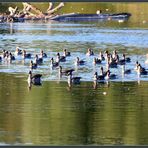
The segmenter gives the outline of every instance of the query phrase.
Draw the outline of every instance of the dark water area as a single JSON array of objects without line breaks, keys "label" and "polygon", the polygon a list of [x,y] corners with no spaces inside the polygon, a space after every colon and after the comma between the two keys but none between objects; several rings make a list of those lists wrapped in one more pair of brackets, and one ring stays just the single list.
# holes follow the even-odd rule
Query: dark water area
[{"label": "dark water area", "polygon": [[139,83],[137,82],[109,82],[109,84],[99,84],[95,90],[92,82],[83,82],[79,85],[73,86],[70,90],[66,82],[56,82],[48,81],[44,82],[42,86],[33,86],[31,90],[28,89],[27,79],[26,75],[15,75],[0,73],[0,97],[0,144],[10,144],[17,145],[21,144],[30,145],[143,145],[148,143],[148,121],[147,117],[148,111],[148,105],[147,94],[148,83],[143,81]]},{"label": "dark water area", "polygon": [[[15,56],[16,60],[9,62],[3,59],[0,63],[0,145],[148,145],[148,121],[147,117],[148,111],[148,75],[143,75],[139,76],[135,70],[135,64],[137,60],[148,71],[147,57],[148,51],[148,43],[147,4],[143,3],[127,4],[123,3],[116,5],[115,3],[111,4],[102,4],[94,5],[94,3],[90,5],[88,13],[92,13],[93,7],[95,12],[100,7],[107,12],[132,12],[132,17],[128,20],[124,22],[117,21],[79,22],[68,22],[40,21],[36,22],[30,21],[22,23],[0,23],[0,57],[3,49],[11,51]],[[126,69],[131,69],[131,74],[122,75],[122,66],[118,65],[118,68],[110,68],[112,73],[117,74],[117,78],[113,80],[105,81],[105,83],[99,83],[95,87],[93,81],[93,75],[96,71],[100,74],[100,67],[106,68],[106,61],[99,65],[93,65],[93,58],[98,56],[99,52],[107,50],[112,53],[115,48],[118,52],[121,58],[123,52],[131,58],[131,62],[126,64]],[[71,56],[66,58],[66,62],[60,63],[63,68],[75,68],[74,75],[82,77],[80,84],[69,87],[66,76],[59,78],[58,69],[50,69],[50,62],[51,56],[55,58],[58,51],[61,55],[65,48],[71,52]],[[29,88],[27,80],[28,76],[30,60],[34,60],[35,54],[38,54],[42,48],[48,57],[43,60],[43,64],[39,65],[37,69],[33,70],[34,75],[38,73],[42,74],[42,85]],[[21,56],[16,56],[14,53],[17,46],[32,54],[32,58],[23,60]],[[71,10],[66,4],[62,12],[69,13],[76,8],[75,12],[81,9],[83,4],[74,3],[69,3]],[[77,56],[86,61],[86,64],[82,66],[75,66],[74,62]],[[92,48],[95,54],[91,57],[85,55],[88,48]],[[88,4],[83,7],[80,12],[85,12],[88,8]]]}]

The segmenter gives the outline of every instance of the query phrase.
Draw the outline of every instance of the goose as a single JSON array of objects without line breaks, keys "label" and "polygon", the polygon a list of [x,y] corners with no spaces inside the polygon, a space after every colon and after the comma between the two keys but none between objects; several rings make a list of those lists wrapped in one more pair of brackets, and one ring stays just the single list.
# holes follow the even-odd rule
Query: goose
[{"label": "goose", "polygon": [[92,49],[90,48],[88,48],[88,50],[86,54],[87,56],[91,56],[95,54],[94,53]]},{"label": "goose", "polygon": [[84,60],[80,60],[79,57],[77,57],[75,63],[75,65],[84,65],[85,63],[85,61]]},{"label": "goose", "polygon": [[101,61],[105,61],[105,57],[103,55],[101,51],[100,50],[100,55],[99,53],[100,59]]},{"label": "goose", "polygon": [[33,63],[32,59],[30,62],[30,69],[36,69],[37,67],[37,63]]},{"label": "goose", "polygon": [[107,71],[106,79],[116,79],[117,77],[117,75],[115,74],[111,74],[110,70]]},{"label": "goose", "polygon": [[138,71],[139,62],[137,61],[136,60],[136,65],[134,69],[134,70]]},{"label": "goose", "polygon": [[9,55],[9,51],[3,50],[3,57],[4,59],[8,59]]},{"label": "goose", "polygon": [[59,66],[59,62],[54,62],[54,60],[52,56],[50,65],[52,68],[57,67]]},{"label": "goose", "polygon": [[56,63],[57,62],[65,62],[66,61],[66,57],[64,56],[60,56],[60,53],[57,53]]},{"label": "goose", "polygon": [[117,60],[115,59],[117,59],[117,55],[118,55],[116,50],[114,50],[112,55],[113,59]]},{"label": "goose", "polygon": [[18,46],[17,48],[16,46],[15,55],[22,55],[22,50],[20,50]]},{"label": "goose", "polygon": [[62,70],[62,66],[59,66],[59,74],[62,75],[68,75],[69,73],[74,71],[74,69],[72,69]]},{"label": "goose", "polygon": [[31,58],[31,54],[30,53],[26,53],[26,50],[23,50],[22,53],[22,58],[25,59],[30,59]]},{"label": "goose", "polygon": [[10,52],[7,58],[9,59],[7,60],[11,60],[9,61],[14,60],[15,60],[14,54],[13,56],[11,52]]},{"label": "goose", "polygon": [[125,69],[125,65],[122,65],[122,73],[125,74],[130,74],[131,73],[131,69]]},{"label": "goose", "polygon": [[117,68],[117,62],[114,60],[113,60],[112,56],[108,56],[107,63],[107,67],[113,68]]},{"label": "goose", "polygon": [[99,64],[101,64],[102,61],[100,61],[102,60],[95,57],[94,58],[93,63],[94,65]]},{"label": "goose", "polygon": [[28,83],[31,84],[31,83],[35,85],[41,85],[41,76],[43,75],[39,74],[32,75],[32,71],[30,69],[28,79]]},{"label": "goose", "polygon": [[63,50],[63,55],[64,57],[69,56],[71,56],[71,53],[66,51],[68,50],[66,49]]},{"label": "goose", "polygon": [[47,54],[43,52],[45,51],[41,50],[40,53],[40,58],[47,58]]},{"label": "goose", "polygon": [[138,71],[137,69],[138,74],[143,75],[147,75],[148,74],[148,70],[147,72],[146,69],[141,66],[141,64],[138,64]]},{"label": "goose", "polygon": [[104,75],[98,75],[98,73],[96,71],[94,74],[93,80],[94,78],[94,81],[106,80],[105,79]]},{"label": "goose", "polygon": [[69,72],[68,75],[68,84],[80,84],[80,81],[81,77],[73,77],[72,72]]},{"label": "goose", "polygon": [[117,54],[117,63],[120,65],[125,65],[125,61],[126,62],[124,54],[123,55],[123,59],[119,60],[119,56]]},{"label": "goose", "polygon": [[131,62],[131,61],[130,57],[126,57],[124,53],[123,56],[124,58],[127,63]]},{"label": "goose", "polygon": [[[100,70],[101,75],[103,75],[105,77],[107,74],[107,70],[105,73],[103,67],[101,67]],[[108,71],[108,68],[107,69]]]},{"label": "goose", "polygon": [[35,63],[40,64],[44,63],[43,62],[43,58],[39,58],[37,54],[35,57]]}]

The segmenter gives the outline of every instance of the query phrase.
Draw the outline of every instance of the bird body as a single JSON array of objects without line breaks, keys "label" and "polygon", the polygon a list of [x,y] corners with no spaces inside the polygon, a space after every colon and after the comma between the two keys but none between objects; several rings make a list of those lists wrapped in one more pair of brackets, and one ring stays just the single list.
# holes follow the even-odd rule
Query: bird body
[{"label": "bird body", "polygon": [[63,55],[64,57],[69,56],[71,56],[71,53],[69,51],[68,53],[66,49],[63,50]]},{"label": "bird body", "polygon": [[80,60],[79,57],[77,57],[75,63],[75,65],[84,65],[85,63],[85,61],[84,60]]},{"label": "bird body", "polygon": [[32,71],[29,71],[28,82],[29,84],[40,85],[41,85],[41,79],[42,75],[40,74],[38,74],[32,75]]},{"label": "bird body", "polygon": [[31,54],[30,53],[26,53],[26,51],[24,49],[22,53],[22,58],[25,59],[30,59],[31,58]]},{"label": "bird body", "polygon": [[68,75],[68,83],[69,85],[74,84],[80,84],[80,81],[81,77],[73,77],[72,72],[69,72]]},{"label": "bird body", "polygon": [[96,66],[96,64],[101,64],[102,61],[100,60],[102,59],[94,58],[93,62]]},{"label": "bird body", "polygon": [[88,50],[86,54],[87,56],[91,56],[95,54],[94,53],[92,49],[90,48],[88,48]]},{"label": "bird body", "polygon": [[66,57],[64,56],[60,56],[60,54],[58,52],[57,55],[56,62],[65,62],[66,61]]},{"label": "bird body", "polygon": [[51,58],[51,62],[50,65],[52,68],[57,67],[59,66],[59,62],[54,62],[54,60],[55,59]]},{"label": "bird body", "polygon": [[62,75],[68,75],[69,73],[74,71],[74,69],[69,69],[63,70],[61,65],[60,67],[59,65],[59,74]]}]

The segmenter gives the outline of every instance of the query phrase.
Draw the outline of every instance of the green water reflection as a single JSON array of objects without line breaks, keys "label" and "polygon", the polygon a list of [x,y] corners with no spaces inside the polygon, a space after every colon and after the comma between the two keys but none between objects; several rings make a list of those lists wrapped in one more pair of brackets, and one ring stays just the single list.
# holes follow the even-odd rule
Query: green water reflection
[{"label": "green water reflection", "polygon": [[52,145],[123,145],[141,145],[148,144],[148,121],[147,117],[148,111],[148,94],[147,92],[148,82],[140,82],[140,85],[136,82],[113,82],[108,85],[104,84],[99,84],[97,89],[94,89],[92,82],[82,82],[81,85],[75,86],[69,89],[66,82],[43,82],[43,86],[39,87],[33,86],[31,90],[28,90],[27,77],[26,75],[2,74],[1,72],[0,77],[0,143],[15,144]]}]

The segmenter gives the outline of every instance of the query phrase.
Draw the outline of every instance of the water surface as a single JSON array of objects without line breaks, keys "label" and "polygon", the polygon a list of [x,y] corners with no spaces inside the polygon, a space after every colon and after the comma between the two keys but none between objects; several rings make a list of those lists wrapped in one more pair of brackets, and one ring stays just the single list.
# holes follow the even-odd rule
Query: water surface
[{"label": "water surface", "polygon": [[[146,56],[148,52],[148,32],[147,27],[139,27],[135,25],[128,25],[129,21],[120,23],[116,21],[94,22],[61,23],[57,22],[31,22],[8,24],[0,24],[0,54],[2,54],[2,49],[8,50],[14,53],[17,46],[33,54],[32,61],[35,55],[42,49],[46,52],[48,56],[40,67],[32,72],[42,74],[42,86],[33,86],[29,90],[27,80],[30,60],[24,60],[19,56],[11,63],[4,61],[0,62],[0,145],[12,144],[17,145],[23,144],[24,145],[144,145],[148,144],[148,121],[147,117],[148,111],[148,94],[147,90],[148,86],[148,76],[143,76],[139,77],[134,69],[137,60],[148,70],[148,64],[145,64]],[[131,62],[125,66],[133,70],[130,75],[122,75],[122,67],[120,66],[116,69],[111,69],[111,72],[118,75],[117,79],[103,83],[98,83],[98,86],[94,88],[93,83],[93,75],[95,71],[100,72],[100,66],[107,67],[105,62],[100,65],[93,66],[92,62],[94,57],[87,57],[85,54],[88,48],[93,48],[96,58],[98,55],[99,51],[109,50],[111,53],[115,48],[120,56],[124,53],[131,58]],[[72,57],[67,57],[67,61],[61,64],[64,69],[71,68],[75,69],[74,75],[83,77],[80,85],[73,85],[70,89],[67,84],[67,77],[58,78],[58,69],[50,69],[50,58],[56,56],[57,52],[61,53],[64,48],[71,52]],[[86,66],[75,67],[74,61],[77,56],[86,61]]]},{"label": "water surface", "polygon": [[9,144],[42,145],[143,145],[148,143],[148,139],[147,135],[148,131],[148,122],[147,118],[148,110],[147,90],[148,84],[147,82],[110,82],[108,85],[104,84],[99,84],[95,90],[92,82],[82,82],[81,85],[73,86],[70,90],[66,82],[44,82],[41,87],[33,86],[31,90],[28,89],[28,85],[26,81],[26,75],[19,76],[21,74],[14,75],[1,73],[0,86],[0,126],[0,142],[4,144]]}]

